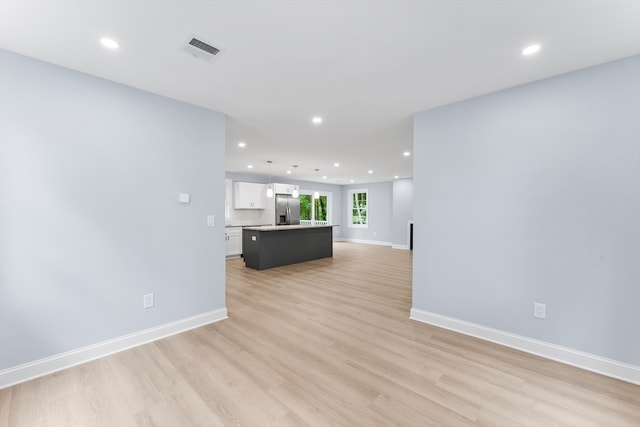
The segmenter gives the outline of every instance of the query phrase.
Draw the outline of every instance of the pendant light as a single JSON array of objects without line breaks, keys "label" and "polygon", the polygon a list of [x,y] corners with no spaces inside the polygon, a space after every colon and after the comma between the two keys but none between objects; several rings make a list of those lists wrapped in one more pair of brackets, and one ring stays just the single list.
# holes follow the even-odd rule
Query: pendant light
[{"label": "pendant light", "polygon": [[297,188],[297,181],[295,177],[296,177],[296,170],[298,166],[299,165],[293,165],[294,171],[294,189],[292,193],[292,197],[294,198],[298,198],[299,196],[299,192]]},{"label": "pendant light", "polygon": [[270,160],[266,162],[269,164],[268,170],[269,168],[269,182],[267,190],[266,195],[268,198],[272,198],[274,195],[274,193],[271,182],[271,178],[270,173],[272,161],[271,162]]},{"label": "pendant light", "polygon": [[[319,191],[315,191],[313,194],[313,199],[317,199],[316,200],[320,198],[320,194]],[[319,169],[316,168],[315,170],[314,168],[315,172],[319,172]]]}]

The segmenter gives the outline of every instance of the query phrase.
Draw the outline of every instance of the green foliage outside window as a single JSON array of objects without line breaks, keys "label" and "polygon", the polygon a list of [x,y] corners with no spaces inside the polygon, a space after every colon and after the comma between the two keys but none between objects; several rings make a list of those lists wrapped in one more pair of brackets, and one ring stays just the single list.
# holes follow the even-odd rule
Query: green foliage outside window
[{"label": "green foliage outside window", "polygon": [[302,194],[299,196],[300,200],[300,220],[306,220],[327,221],[328,217],[327,207],[328,201],[326,195],[322,195],[317,199],[313,199],[312,195]]},{"label": "green foliage outside window", "polygon": [[357,225],[367,225],[367,192],[353,192],[352,195],[352,224]]},{"label": "green foliage outside window", "polygon": [[327,196],[322,195],[317,199],[315,199],[315,220],[322,221],[327,221]]},{"label": "green foliage outside window", "polygon": [[312,205],[311,203],[312,199],[312,195],[304,195],[302,194],[299,196],[300,200],[300,220],[312,220]]}]

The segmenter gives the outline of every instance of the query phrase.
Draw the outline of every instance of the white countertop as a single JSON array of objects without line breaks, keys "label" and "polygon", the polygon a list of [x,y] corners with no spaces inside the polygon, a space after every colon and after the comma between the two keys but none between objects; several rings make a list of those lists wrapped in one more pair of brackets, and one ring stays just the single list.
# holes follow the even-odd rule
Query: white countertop
[{"label": "white countertop", "polygon": [[272,225],[267,226],[247,227],[243,227],[244,229],[258,231],[279,231],[299,229],[321,228],[335,227],[339,225],[309,225],[303,224],[305,225],[288,225],[270,226]]},{"label": "white countertop", "polygon": [[225,224],[225,227],[228,228],[242,228],[253,227],[268,226],[271,224],[238,224],[232,223],[234,224]]}]

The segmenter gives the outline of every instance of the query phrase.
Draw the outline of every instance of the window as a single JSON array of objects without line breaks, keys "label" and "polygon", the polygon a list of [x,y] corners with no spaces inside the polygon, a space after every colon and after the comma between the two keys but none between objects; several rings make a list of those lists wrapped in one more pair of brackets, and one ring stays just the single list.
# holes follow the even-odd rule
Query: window
[{"label": "window", "polygon": [[318,199],[313,198],[312,192],[302,190],[300,196],[300,216],[301,224],[311,224],[326,225],[330,224],[330,213],[329,209],[330,199],[330,194],[325,194],[321,193]]},{"label": "window", "polygon": [[312,195],[306,194],[299,194],[300,206],[300,220],[304,222],[312,221],[313,217],[312,206]]},{"label": "window", "polygon": [[328,199],[327,195],[320,195],[319,199],[314,199],[314,218],[316,222],[321,222],[328,223]]},{"label": "window", "polygon": [[368,228],[368,189],[361,189],[359,190],[349,190],[349,204],[350,208],[349,217],[349,227],[364,228]]}]

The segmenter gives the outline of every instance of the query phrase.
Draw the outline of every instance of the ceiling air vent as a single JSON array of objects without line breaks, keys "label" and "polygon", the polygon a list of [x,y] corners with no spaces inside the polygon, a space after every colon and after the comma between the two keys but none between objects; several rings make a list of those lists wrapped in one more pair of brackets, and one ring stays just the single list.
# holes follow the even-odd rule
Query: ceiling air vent
[{"label": "ceiling air vent", "polygon": [[193,37],[189,37],[183,47],[183,51],[184,50],[192,55],[197,58],[202,59],[206,61],[211,61],[217,56],[222,55],[222,50],[215,47],[210,44],[203,41],[197,38]]}]

